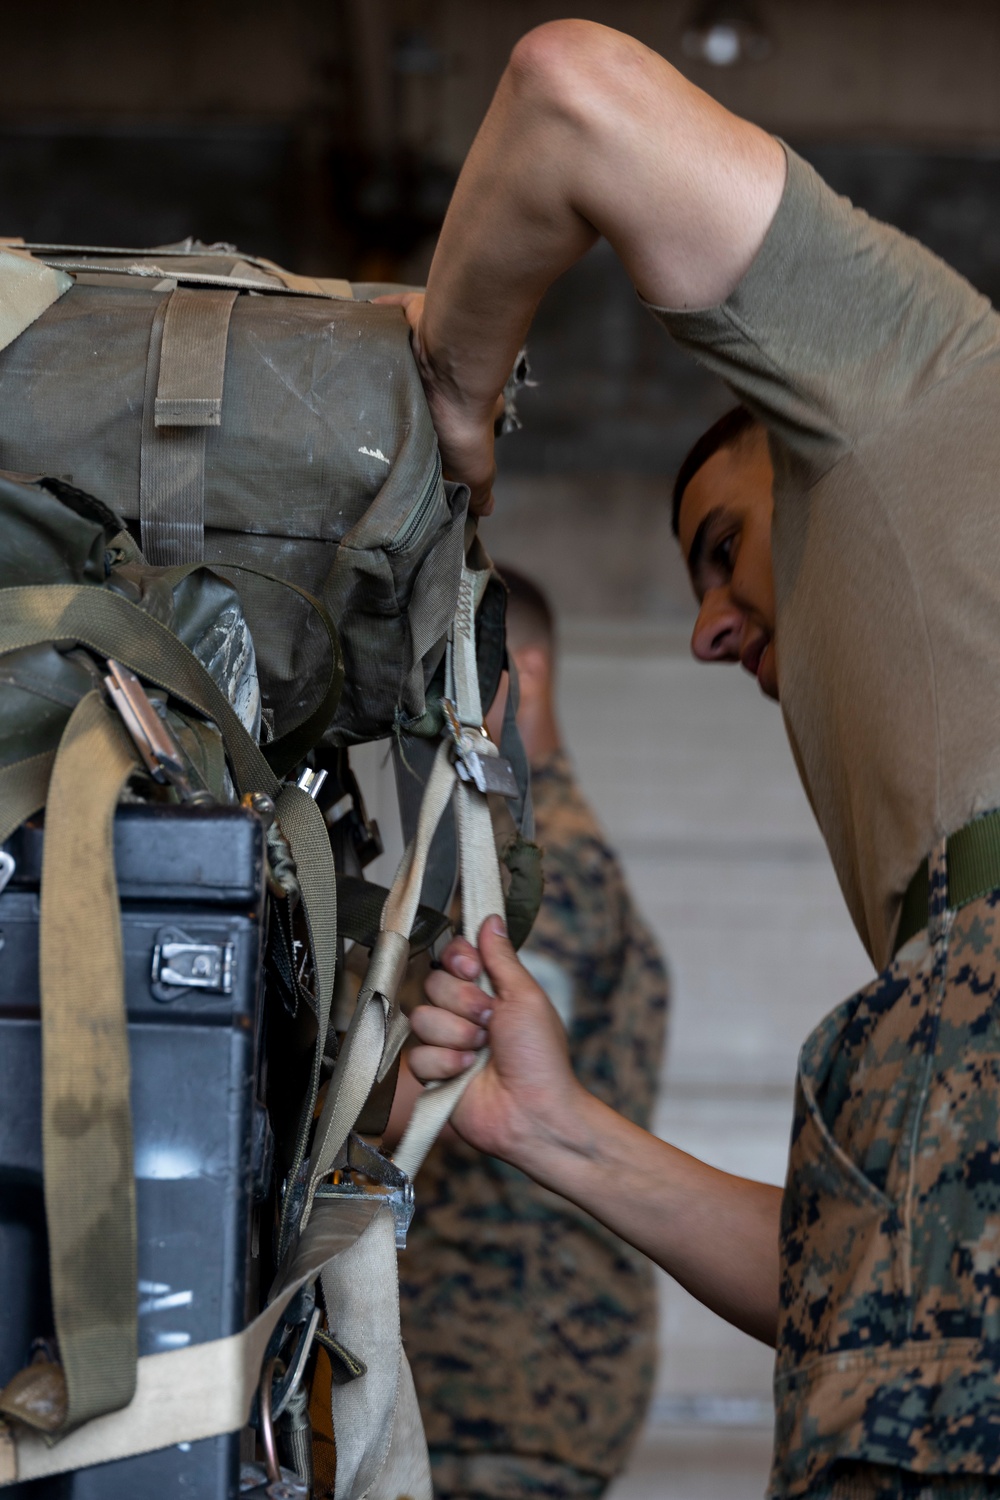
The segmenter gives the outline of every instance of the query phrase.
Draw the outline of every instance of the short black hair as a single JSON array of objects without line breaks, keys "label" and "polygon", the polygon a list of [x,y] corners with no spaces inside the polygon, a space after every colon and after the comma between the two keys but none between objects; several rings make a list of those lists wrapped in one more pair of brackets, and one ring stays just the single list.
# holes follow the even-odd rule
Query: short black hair
[{"label": "short black hair", "polygon": [[745,435],[758,425],[758,420],[746,406],[739,404],[724,414],[705,432],[697,440],[684,458],[677,475],[672,492],[672,530],[675,537],[679,536],[679,515],[684,494],[690,482],[701,468],[720,450],[736,446]]},{"label": "short black hair", "polygon": [[528,644],[542,644],[550,649],[554,646],[555,626],[553,610],[541,588],[531,579],[517,570],[504,564],[497,564],[498,570],[507,591],[507,607],[506,618],[508,638],[514,650]]}]

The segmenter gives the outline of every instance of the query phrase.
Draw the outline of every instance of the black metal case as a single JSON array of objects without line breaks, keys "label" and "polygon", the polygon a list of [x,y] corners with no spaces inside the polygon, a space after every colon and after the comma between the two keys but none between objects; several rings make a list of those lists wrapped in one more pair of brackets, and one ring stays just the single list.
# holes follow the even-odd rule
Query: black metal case
[{"label": "black metal case", "polygon": [[[239,808],[134,807],[120,808],[115,824],[115,856],[122,909],[137,1187],[139,1352],[143,1356],[228,1335],[244,1327],[252,1296],[250,1240],[254,1147],[266,1141],[266,1123],[256,1097],[256,1054],[261,1012],[264,899],[263,841],[259,821]],[[40,1033],[38,986],[39,886],[43,833],[27,826],[6,845],[16,861],[15,873],[0,896],[0,1387],[27,1361],[32,1339],[52,1334],[42,1187]],[[239,1490],[239,1434],[231,1434],[10,1488],[3,1493],[29,1500],[157,1500],[176,1495],[187,1500],[230,1500]]]}]

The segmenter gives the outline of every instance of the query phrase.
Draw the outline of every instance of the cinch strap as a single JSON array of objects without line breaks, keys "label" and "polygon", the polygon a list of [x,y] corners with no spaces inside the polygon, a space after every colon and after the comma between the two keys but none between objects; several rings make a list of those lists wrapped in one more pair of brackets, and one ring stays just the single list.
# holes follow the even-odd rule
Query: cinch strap
[{"label": "cinch strap", "polygon": [[62,271],[51,268],[35,260],[28,254],[8,249],[0,249],[0,350],[6,348],[50,306],[73,285],[72,278]]},{"label": "cinch strap", "polygon": [[33,1393],[56,1375],[51,1365],[30,1365],[4,1392],[4,1412],[51,1434],[69,1432],[95,1416],[127,1406],[135,1390],[137,1347],[135,1178],[133,1164],[122,941],[113,852],[113,819],[119,796],[138,759],[122,726],[96,690],[87,694],[73,711],[54,760],[47,796],[46,847],[40,901],[40,959],[43,1175],[54,1321],[66,1389],[38,1402]]},{"label": "cinch strap", "polygon": [[229,323],[238,291],[176,289],[157,310],[153,320],[147,364],[140,455],[140,518],[142,547],[149,561],[158,567],[201,561],[204,551],[205,428],[220,426]]}]

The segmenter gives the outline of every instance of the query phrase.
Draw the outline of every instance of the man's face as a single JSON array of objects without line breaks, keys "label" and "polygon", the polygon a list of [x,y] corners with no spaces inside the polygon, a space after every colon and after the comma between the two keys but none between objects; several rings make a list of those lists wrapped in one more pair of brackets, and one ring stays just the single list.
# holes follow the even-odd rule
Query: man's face
[{"label": "man's face", "polygon": [[779,698],[771,543],[773,473],[765,433],[756,427],[735,446],[717,451],[692,478],[683,494],[679,518],[679,539],[700,608],[692,636],[692,653],[701,661],[737,661],[758,680],[761,690],[775,701]]}]

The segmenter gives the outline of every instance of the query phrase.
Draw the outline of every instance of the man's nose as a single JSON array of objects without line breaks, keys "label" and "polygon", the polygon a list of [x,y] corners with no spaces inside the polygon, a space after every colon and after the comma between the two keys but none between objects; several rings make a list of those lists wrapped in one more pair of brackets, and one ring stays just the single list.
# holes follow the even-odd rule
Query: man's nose
[{"label": "man's nose", "polygon": [[702,662],[739,660],[739,646],[745,621],[745,613],[734,604],[726,589],[712,589],[704,596],[692,635],[691,644],[693,655]]}]

